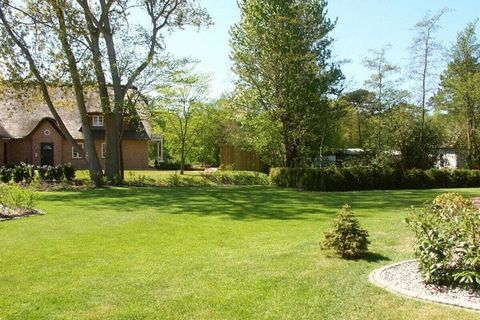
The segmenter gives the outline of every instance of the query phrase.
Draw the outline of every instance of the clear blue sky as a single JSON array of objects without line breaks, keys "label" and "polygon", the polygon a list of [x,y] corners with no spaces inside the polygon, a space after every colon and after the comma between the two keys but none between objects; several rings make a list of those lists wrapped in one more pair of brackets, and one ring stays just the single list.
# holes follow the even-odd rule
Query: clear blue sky
[{"label": "clear blue sky", "polygon": [[[342,70],[350,83],[349,87],[360,87],[369,74],[362,64],[363,58],[367,56],[369,49],[378,49],[389,43],[393,46],[389,54],[389,59],[400,66],[405,70],[408,64],[409,54],[407,49],[410,45],[414,34],[412,28],[428,11],[435,12],[444,7],[452,9],[442,20],[442,28],[438,34],[438,38],[449,48],[454,41],[458,32],[480,15],[480,0],[330,0],[328,7],[330,19],[338,18],[338,23],[332,35],[335,40],[334,49],[334,59],[339,60],[349,59],[351,63],[342,65]],[[189,29],[177,31],[167,37],[167,50],[177,57],[191,57],[200,61],[198,68],[201,72],[211,74],[212,80],[211,97],[217,97],[224,91],[233,88],[234,75],[231,71],[229,40],[228,32],[231,25],[239,20],[240,14],[235,0],[200,0],[212,17],[214,25],[207,29],[199,30]]]}]

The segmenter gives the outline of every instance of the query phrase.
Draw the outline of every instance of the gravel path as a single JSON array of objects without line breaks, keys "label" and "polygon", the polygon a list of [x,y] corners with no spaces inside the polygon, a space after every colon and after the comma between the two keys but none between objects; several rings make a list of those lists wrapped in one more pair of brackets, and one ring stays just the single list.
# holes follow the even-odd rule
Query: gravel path
[{"label": "gravel path", "polygon": [[424,283],[416,260],[412,260],[388,266],[374,271],[370,276],[370,281],[379,286],[389,291],[413,298],[455,306],[475,310],[480,311],[480,291],[476,290],[467,290],[442,286],[428,285]]}]

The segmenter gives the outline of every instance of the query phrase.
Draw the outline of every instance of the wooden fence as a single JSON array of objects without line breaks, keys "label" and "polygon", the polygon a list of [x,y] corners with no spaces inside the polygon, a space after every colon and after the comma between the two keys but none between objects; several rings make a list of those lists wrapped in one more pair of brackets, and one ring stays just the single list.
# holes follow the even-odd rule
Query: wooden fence
[{"label": "wooden fence", "polygon": [[258,156],[254,152],[242,150],[243,149],[230,145],[221,145],[220,150],[220,165],[231,166],[235,170],[261,171],[263,166]]}]

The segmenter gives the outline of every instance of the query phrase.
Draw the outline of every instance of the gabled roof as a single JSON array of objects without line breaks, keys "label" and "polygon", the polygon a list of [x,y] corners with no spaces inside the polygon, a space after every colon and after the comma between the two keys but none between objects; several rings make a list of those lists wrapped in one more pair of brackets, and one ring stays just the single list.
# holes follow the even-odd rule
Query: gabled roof
[{"label": "gabled roof", "polygon": [[[23,92],[11,90],[3,90],[0,94],[0,137],[9,138],[21,138],[25,137],[32,132],[43,119],[48,118],[54,118],[38,92]],[[75,139],[83,139],[83,135],[81,131],[81,121],[77,107],[74,93],[72,87],[57,87],[49,89],[57,111],[68,130]],[[151,135],[151,128],[145,106],[138,106],[137,109],[143,110],[139,113],[141,119],[137,139],[149,139]],[[86,92],[85,96],[87,109],[87,113],[102,113],[98,93],[93,89]]]}]

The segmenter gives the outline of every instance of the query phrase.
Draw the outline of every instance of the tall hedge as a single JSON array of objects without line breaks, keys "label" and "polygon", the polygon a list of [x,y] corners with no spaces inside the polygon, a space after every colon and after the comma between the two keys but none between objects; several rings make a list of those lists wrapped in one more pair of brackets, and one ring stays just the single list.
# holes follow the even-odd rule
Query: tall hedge
[{"label": "tall hedge", "polygon": [[423,170],[417,169],[405,170],[364,166],[365,167],[331,168],[323,168],[319,169],[305,168],[272,168],[270,172],[269,179],[270,183],[282,187],[299,188],[307,190],[318,191],[345,191],[368,190],[414,189],[447,188],[480,187],[480,170],[472,170],[458,169],[454,170],[440,169],[433,169]]}]

